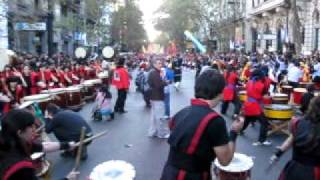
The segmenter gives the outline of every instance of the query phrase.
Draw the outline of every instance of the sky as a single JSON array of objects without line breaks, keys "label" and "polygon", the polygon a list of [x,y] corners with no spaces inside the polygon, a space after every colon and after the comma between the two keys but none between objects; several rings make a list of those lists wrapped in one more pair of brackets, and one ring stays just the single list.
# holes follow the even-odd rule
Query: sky
[{"label": "sky", "polygon": [[154,12],[161,6],[162,2],[162,0],[139,0],[138,3],[140,8],[144,15],[143,17],[145,30],[146,30],[150,42],[154,41],[161,32],[156,30],[154,27],[154,25],[152,22],[155,16],[154,17]]}]

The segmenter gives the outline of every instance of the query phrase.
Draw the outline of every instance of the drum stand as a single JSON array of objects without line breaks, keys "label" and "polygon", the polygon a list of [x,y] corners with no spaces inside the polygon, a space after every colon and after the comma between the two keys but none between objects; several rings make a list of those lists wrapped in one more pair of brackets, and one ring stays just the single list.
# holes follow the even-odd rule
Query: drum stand
[{"label": "drum stand", "polygon": [[289,126],[289,122],[291,121],[287,120],[270,120],[269,118],[270,127],[271,125],[271,129],[272,130],[268,131],[268,136],[269,136],[278,132],[285,133],[283,134],[290,135],[289,128],[288,130]]}]

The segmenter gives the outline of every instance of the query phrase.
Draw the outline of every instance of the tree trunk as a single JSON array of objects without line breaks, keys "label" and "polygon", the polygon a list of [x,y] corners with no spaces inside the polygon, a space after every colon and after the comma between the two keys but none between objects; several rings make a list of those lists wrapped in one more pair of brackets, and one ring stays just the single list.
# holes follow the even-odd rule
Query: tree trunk
[{"label": "tree trunk", "polygon": [[289,41],[295,45],[295,51],[298,55],[301,51],[302,47],[302,42],[301,27],[300,19],[299,18],[297,5],[296,0],[288,0],[290,4],[288,17],[289,19]]}]

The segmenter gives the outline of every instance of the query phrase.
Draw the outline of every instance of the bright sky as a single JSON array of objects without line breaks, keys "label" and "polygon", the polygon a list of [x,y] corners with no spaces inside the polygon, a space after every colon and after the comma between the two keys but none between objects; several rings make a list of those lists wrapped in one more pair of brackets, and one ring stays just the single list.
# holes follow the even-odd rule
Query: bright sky
[{"label": "bright sky", "polygon": [[154,25],[152,22],[154,19],[154,12],[161,6],[162,2],[162,0],[138,0],[139,6],[144,15],[143,18],[144,22],[144,26],[147,32],[148,37],[151,42],[154,41],[161,32],[156,30],[154,27]]}]

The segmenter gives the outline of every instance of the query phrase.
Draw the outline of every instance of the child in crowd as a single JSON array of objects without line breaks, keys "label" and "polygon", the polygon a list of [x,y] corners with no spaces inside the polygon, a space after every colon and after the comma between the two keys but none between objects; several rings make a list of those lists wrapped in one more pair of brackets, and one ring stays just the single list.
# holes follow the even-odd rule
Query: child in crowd
[{"label": "child in crowd", "polygon": [[112,100],[112,96],[107,86],[102,86],[104,87],[101,87],[97,94],[95,102],[96,102],[96,106],[94,108],[93,112],[93,116],[94,120],[113,120],[114,118],[114,113],[112,109],[111,100]]}]

